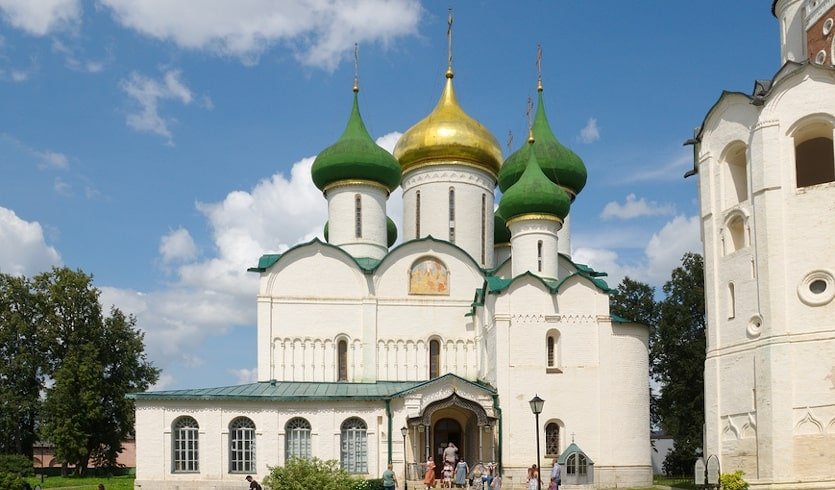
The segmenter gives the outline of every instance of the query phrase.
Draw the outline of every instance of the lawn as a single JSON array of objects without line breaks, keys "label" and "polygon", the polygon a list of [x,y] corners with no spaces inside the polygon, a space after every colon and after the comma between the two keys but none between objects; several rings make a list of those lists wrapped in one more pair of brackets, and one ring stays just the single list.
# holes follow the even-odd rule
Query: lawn
[{"label": "lawn", "polygon": [[44,478],[43,484],[41,483],[40,476],[30,477],[26,479],[33,488],[38,485],[45,489],[54,488],[71,488],[74,490],[96,490],[100,483],[104,485],[105,490],[133,490],[135,477],[132,475],[125,476],[103,477],[68,477],[52,476]]}]

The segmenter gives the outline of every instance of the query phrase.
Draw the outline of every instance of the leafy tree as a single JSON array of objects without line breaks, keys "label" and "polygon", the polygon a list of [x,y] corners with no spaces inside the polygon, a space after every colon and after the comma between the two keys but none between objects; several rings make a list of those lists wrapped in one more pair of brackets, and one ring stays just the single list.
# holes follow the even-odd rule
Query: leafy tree
[{"label": "leafy tree", "polygon": [[21,454],[31,458],[33,454],[33,446],[37,438],[36,431],[41,392],[44,380],[44,363],[46,352],[42,349],[37,327],[38,317],[35,299],[31,293],[29,280],[0,273],[0,361],[0,434],[0,454]]},{"label": "leafy tree", "polygon": [[99,299],[100,292],[92,284],[92,276],[65,268],[56,268],[49,272],[36,276],[33,281],[33,288],[41,308],[42,328],[48,341],[49,375],[54,383],[46,391],[42,422],[44,436],[54,444],[56,457],[63,462],[75,465],[77,474],[83,474],[92,458],[98,463],[113,464],[122,447],[120,442],[133,433],[133,401],[124,399],[127,393],[144,390],[158,378],[159,371],[146,359],[142,334],[136,328],[135,318],[126,316],[114,307],[109,317],[103,317]]},{"label": "leafy tree", "polygon": [[310,489],[329,490],[341,490],[352,489],[361,484],[360,480],[341,468],[336,460],[321,460],[317,458],[308,459],[292,458],[283,466],[271,467],[269,473],[263,482],[265,486],[275,490],[306,490]]},{"label": "leafy tree", "polygon": [[702,255],[687,252],[682,259],[681,266],[673,270],[671,278],[663,287],[665,298],[660,304],[658,325],[651,352],[653,376],[663,389],[656,400],[660,426],[675,439],[675,447],[665,462],[665,467],[669,473],[685,474],[690,472],[702,444],[702,427],[704,419],[704,368],[706,345],[705,330],[704,267]]}]

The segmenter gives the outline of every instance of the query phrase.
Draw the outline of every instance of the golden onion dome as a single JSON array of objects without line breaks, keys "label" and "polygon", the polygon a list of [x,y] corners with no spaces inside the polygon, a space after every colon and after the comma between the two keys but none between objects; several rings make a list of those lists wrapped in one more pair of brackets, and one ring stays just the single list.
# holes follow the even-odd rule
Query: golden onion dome
[{"label": "golden onion dome", "polygon": [[446,83],[438,103],[430,114],[403,134],[396,145],[393,153],[404,173],[414,168],[426,165],[449,163],[456,163],[473,166],[485,170],[496,178],[502,161],[502,152],[497,140],[483,125],[464,112],[456,98],[452,82],[453,74],[449,69],[446,74]]}]

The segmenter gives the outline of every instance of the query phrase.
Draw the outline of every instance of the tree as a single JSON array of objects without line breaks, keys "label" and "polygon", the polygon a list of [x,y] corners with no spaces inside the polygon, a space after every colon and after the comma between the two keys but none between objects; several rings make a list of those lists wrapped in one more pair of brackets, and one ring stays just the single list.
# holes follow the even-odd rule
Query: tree
[{"label": "tree", "polygon": [[36,431],[37,418],[41,402],[40,397],[44,379],[44,363],[45,353],[41,347],[42,342],[38,334],[38,310],[27,279],[0,273],[0,361],[0,434],[0,454],[18,454],[33,458],[33,446],[37,438]]},{"label": "tree", "polygon": [[48,351],[48,373],[53,383],[47,390],[43,409],[42,426],[44,436],[54,444],[56,457],[66,463],[75,465],[77,474],[83,474],[92,458],[99,463],[113,464],[122,447],[120,442],[133,433],[133,402],[124,398],[127,393],[144,390],[158,379],[159,371],[148,361],[144,352],[143,334],[137,330],[135,317],[126,317],[118,308],[113,308],[109,317],[103,317],[99,300],[100,292],[92,284],[92,276],[65,268],[55,268],[50,272],[40,274],[33,279],[34,294],[41,309],[41,325]]},{"label": "tree", "polygon": [[702,446],[702,429],[704,418],[704,367],[706,347],[705,329],[704,268],[702,255],[687,252],[682,259],[681,266],[673,270],[671,278],[662,288],[666,298],[660,303],[659,318],[651,353],[653,377],[663,387],[656,401],[660,425],[675,441],[675,447],[664,463],[669,473],[684,474],[689,472]]}]

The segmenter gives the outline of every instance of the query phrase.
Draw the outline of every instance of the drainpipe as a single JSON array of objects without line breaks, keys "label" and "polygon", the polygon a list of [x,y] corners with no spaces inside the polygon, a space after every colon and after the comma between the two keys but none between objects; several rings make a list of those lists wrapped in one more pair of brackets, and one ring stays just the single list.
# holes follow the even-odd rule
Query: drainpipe
[{"label": "drainpipe", "polygon": [[387,452],[388,456],[387,463],[390,464],[392,463],[392,418],[391,403],[391,399],[386,399],[385,402],[387,419]]},{"label": "drainpipe", "polygon": [[498,417],[498,444],[497,463],[498,467],[502,474],[504,473],[503,469],[502,460],[502,451],[503,429],[502,411],[499,405],[498,394],[493,394],[493,407]]}]

